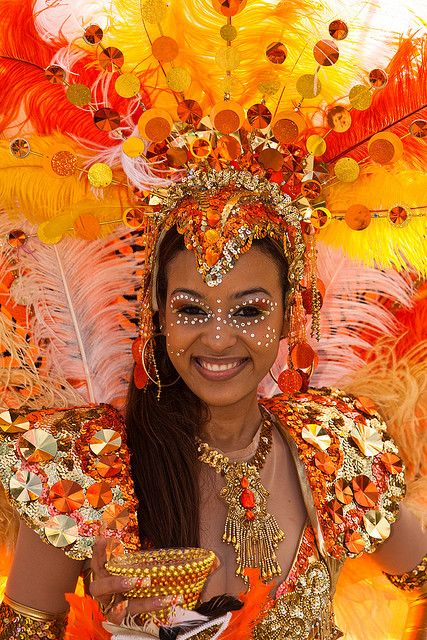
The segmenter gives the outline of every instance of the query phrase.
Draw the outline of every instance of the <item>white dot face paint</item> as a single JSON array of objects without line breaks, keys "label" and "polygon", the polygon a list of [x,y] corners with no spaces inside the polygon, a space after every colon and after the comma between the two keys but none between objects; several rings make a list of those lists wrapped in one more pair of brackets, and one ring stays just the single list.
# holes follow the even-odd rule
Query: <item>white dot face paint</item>
[{"label": "white dot face paint", "polygon": [[252,327],[248,336],[255,340],[258,347],[264,344],[267,348],[276,341],[276,330],[269,325],[261,330],[260,323],[270,317],[277,309],[278,303],[266,297],[260,297],[250,298],[230,308],[224,312],[222,299],[216,299],[217,308],[212,309],[202,300],[197,297],[184,293],[179,293],[172,297],[170,303],[170,309],[176,320],[170,323],[171,328],[175,325],[182,325],[194,327],[208,323],[212,320],[216,320],[215,331],[215,339],[220,341],[222,333],[222,326],[226,325],[237,330],[247,337],[248,327]]}]

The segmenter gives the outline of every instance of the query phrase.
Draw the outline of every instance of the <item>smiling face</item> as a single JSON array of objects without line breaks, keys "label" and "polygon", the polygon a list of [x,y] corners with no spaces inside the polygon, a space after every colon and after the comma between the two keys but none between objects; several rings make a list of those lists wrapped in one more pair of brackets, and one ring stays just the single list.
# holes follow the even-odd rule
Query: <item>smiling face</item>
[{"label": "smiling face", "polygon": [[220,285],[213,287],[206,285],[195,267],[194,255],[188,251],[179,251],[168,264],[166,305],[162,318],[169,356],[176,370],[190,389],[210,407],[226,406],[256,397],[257,387],[272,365],[276,357],[281,336],[285,333],[284,318],[283,289],[278,266],[271,256],[254,246],[239,259]]}]

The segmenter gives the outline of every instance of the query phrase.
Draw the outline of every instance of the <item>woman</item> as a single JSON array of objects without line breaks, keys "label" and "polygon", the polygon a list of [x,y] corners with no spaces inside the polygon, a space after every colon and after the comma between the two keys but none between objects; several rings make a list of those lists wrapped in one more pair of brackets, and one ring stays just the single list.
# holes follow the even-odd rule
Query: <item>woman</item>
[{"label": "woman", "polygon": [[[30,527],[22,524],[2,611],[3,639],[42,615],[53,637],[61,637],[65,592],[72,591],[83,566],[82,558],[90,556],[95,534],[102,530],[111,541],[121,539],[130,551],[140,544],[151,547],[201,546],[214,550],[221,563],[205,584],[202,600],[224,593],[239,596],[250,578],[253,587],[267,585],[248,620],[234,614],[225,632],[236,638],[339,637],[330,605],[339,571],[345,558],[374,551],[380,542],[389,538],[375,554],[381,567],[390,574],[404,575],[394,581],[419,587],[421,572],[411,573],[425,550],[425,537],[415,519],[402,507],[397,519],[397,504],[404,493],[401,463],[378,415],[351,397],[332,390],[307,390],[303,353],[311,354],[305,339],[301,301],[302,281],[308,270],[299,218],[275,186],[244,172],[199,172],[171,189],[155,226],[147,222],[149,252],[142,290],[141,341],[135,352],[135,381],[130,392],[126,423],[129,450],[119,418],[109,407],[31,413],[26,424],[14,423],[19,435],[5,435],[10,460],[3,465],[2,478],[15,504]],[[139,614],[165,608],[171,601],[146,598],[127,599],[122,594],[145,581],[109,576],[105,570],[106,542],[99,539],[93,553],[91,594],[98,600],[108,618],[116,624],[140,621]],[[290,368],[281,381],[287,392],[259,405],[256,388],[275,362],[280,339],[289,334]],[[42,490],[34,503],[22,501],[13,489],[17,473],[33,473]],[[135,493],[124,464],[118,469],[117,453],[126,461],[130,450]],[[63,547],[67,554],[42,543],[31,527],[44,540]],[[137,537],[134,517],[135,494],[139,501]],[[123,527],[123,507],[129,510],[129,522]],[[32,585],[36,575],[39,586],[35,593]],[[51,447],[42,446],[40,435]]]}]

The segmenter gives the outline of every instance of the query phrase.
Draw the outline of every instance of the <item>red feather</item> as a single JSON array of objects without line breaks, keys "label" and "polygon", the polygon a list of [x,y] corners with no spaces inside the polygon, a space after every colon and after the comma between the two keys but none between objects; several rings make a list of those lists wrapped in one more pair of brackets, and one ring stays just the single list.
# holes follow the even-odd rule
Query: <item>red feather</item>
[{"label": "red feather", "polygon": [[92,598],[88,596],[81,597],[75,594],[66,594],[66,598],[71,607],[68,619],[68,623],[65,638],[65,640],[110,640],[111,636],[102,626],[103,616],[96,601]]},{"label": "red feather", "polygon": [[[387,67],[389,77],[387,85],[374,93],[371,106],[367,110],[359,111],[355,109],[351,110],[352,124],[346,133],[329,132],[327,139],[327,151],[321,159],[331,164],[343,156],[350,156],[358,161],[368,155],[367,144],[370,138],[375,134],[382,131],[391,131],[400,137],[408,133],[408,126],[416,119],[427,119],[427,36],[416,38],[409,38],[402,41],[397,52]],[[404,160],[415,168],[425,167],[427,159],[427,145],[425,141],[408,137],[404,141]]]},{"label": "red feather", "polygon": [[[6,131],[12,129],[28,131],[28,122],[38,134],[49,134],[57,131],[80,138],[94,145],[110,146],[118,143],[94,125],[92,112],[88,109],[81,109],[68,102],[63,84],[53,85],[46,79],[44,71],[58,51],[68,43],[59,37],[55,43],[49,44],[41,39],[34,26],[34,22],[32,0],[6,0],[0,4],[0,94],[2,98],[0,109],[0,131]],[[91,86],[101,73],[96,61],[95,49],[92,55],[86,54],[74,63],[69,81],[82,83]],[[116,94],[113,81],[108,92],[108,105],[119,112],[123,116],[127,116],[131,103]],[[146,105],[150,104],[148,95],[143,90],[142,97]],[[140,109],[132,116],[135,123],[140,114]],[[99,96],[94,96],[93,100],[99,99]]]}]

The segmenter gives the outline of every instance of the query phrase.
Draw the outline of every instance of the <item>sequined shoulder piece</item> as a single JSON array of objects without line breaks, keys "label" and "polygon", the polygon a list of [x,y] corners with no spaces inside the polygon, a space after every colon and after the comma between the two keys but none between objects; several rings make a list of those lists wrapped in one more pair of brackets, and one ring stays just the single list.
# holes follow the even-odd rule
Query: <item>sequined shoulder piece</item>
[{"label": "sequined shoulder piece", "polygon": [[331,556],[340,560],[346,557],[356,557],[365,552],[373,552],[379,543],[389,537],[391,524],[395,521],[398,511],[398,504],[405,494],[404,467],[395,444],[387,433],[385,423],[376,411],[362,404],[361,400],[332,389],[310,389],[291,398],[279,395],[264,401],[266,408],[276,415],[295,443],[300,459],[304,464],[321,528],[326,552]]},{"label": "sequined shoulder piece", "polygon": [[8,411],[0,412],[0,479],[12,504],[24,520],[44,541],[64,550],[67,555],[75,559],[90,557],[95,536],[102,530],[105,535],[130,549],[137,548],[136,502],[129,472],[129,453],[126,446],[124,422],[119,413],[109,404],[60,410],[43,410],[21,415]]}]

